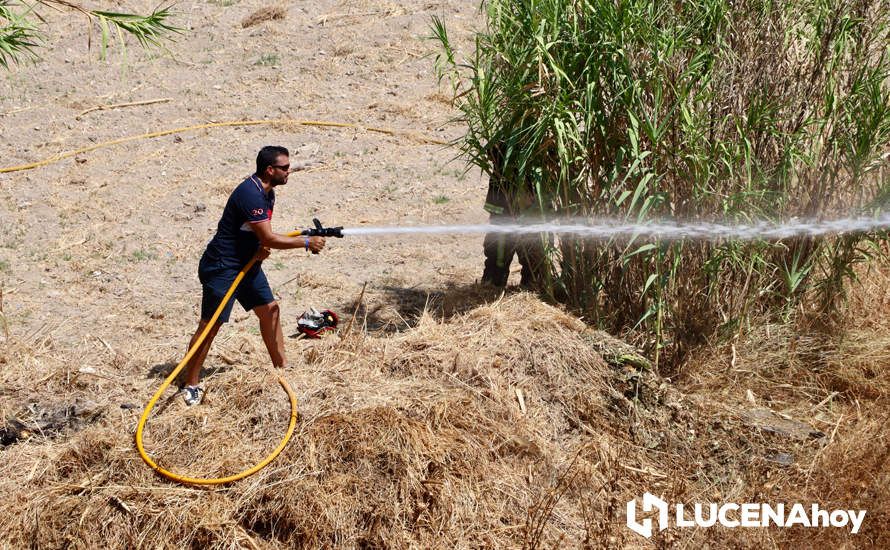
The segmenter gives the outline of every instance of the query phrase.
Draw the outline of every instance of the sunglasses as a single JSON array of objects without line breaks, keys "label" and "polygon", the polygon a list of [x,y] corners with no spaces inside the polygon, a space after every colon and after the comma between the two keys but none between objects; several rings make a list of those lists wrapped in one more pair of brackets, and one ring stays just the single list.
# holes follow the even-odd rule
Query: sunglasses
[{"label": "sunglasses", "polygon": [[287,164],[283,165],[269,165],[270,167],[285,171],[287,171],[286,172],[290,170],[290,164]]}]

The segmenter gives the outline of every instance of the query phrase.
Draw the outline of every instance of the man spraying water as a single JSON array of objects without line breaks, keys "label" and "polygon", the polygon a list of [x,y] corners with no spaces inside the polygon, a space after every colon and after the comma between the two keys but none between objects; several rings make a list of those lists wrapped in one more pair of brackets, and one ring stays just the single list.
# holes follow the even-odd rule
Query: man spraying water
[{"label": "man spraying water", "polygon": [[[320,252],[325,246],[325,237],[305,235],[290,236],[272,231],[271,222],[275,201],[275,188],[287,184],[290,171],[289,153],[286,148],[278,146],[265,146],[259,151],[256,161],[256,172],[237,186],[230,196],[219,221],[216,233],[208,245],[199,263],[199,276],[202,286],[201,319],[189,345],[190,350],[205,328],[241,269],[256,255],[258,260],[245,275],[233,296],[246,311],[252,310],[258,318],[262,337],[274,366],[284,369],[287,365],[279,308],[261,266],[261,261],[269,256],[270,249],[284,249],[303,248],[314,253]],[[229,301],[205,339],[185,367],[183,397],[188,406],[196,405],[203,399],[204,389],[199,385],[200,371],[214,338],[222,324],[228,321],[234,302]]]}]

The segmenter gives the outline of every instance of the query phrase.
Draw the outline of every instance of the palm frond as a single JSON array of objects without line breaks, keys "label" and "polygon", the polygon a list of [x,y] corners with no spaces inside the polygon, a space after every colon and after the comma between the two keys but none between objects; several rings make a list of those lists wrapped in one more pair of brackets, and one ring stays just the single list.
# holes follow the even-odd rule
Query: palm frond
[{"label": "palm frond", "polygon": [[110,41],[110,28],[115,28],[120,36],[124,33],[134,37],[142,47],[146,49],[162,47],[175,34],[181,33],[182,29],[177,27],[170,22],[174,14],[169,7],[160,7],[147,15],[143,15],[97,10],[90,10],[79,4],[65,0],[37,0],[34,4],[20,3],[13,0],[0,0],[0,66],[8,68],[11,63],[17,63],[23,60],[39,58],[39,50],[45,46],[39,28],[44,22],[36,10],[38,6],[71,11],[84,15],[88,26],[94,22],[99,26],[101,37],[100,55],[104,58]]}]

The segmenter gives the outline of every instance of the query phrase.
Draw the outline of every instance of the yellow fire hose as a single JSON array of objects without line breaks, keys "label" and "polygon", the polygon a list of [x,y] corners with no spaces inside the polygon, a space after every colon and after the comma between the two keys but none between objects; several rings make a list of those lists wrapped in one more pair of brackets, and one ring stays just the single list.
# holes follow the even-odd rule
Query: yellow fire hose
[{"label": "yellow fire hose", "polygon": [[285,119],[268,119],[264,120],[235,120],[201,124],[119,138],[95,144],[75,150],[64,152],[42,160],[25,164],[0,168],[0,174],[28,170],[48,165],[74,156],[101,148],[136,140],[158,137],[202,129],[225,127],[268,125],[294,125],[337,128],[349,128],[395,136],[402,135],[412,138],[424,143],[447,145],[448,142],[407,131],[363,126],[357,124],[328,121]]},{"label": "yellow fire hose", "polygon": [[[227,483],[242,479],[257,472],[269,464],[282,452],[292,435],[295,428],[297,417],[297,402],[294,394],[283,376],[278,378],[279,383],[287,394],[290,401],[291,409],[289,424],[285,435],[277,447],[265,458],[254,466],[239,473],[225,477],[217,478],[195,478],[174,473],[159,466],[146,452],[143,442],[143,431],[151,411],[160,397],[192,357],[205,339],[216,322],[225,306],[232,297],[235,291],[247,272],[255,263],[257,259],[255,255],[238,274],[223,298],[219,306],[196,341],[179,364],[175,367],[149,401],[142,414],[136,430],[136,445],[141,458],[154,470],[168,479],[181,483],[201,485],[213,485]],[[293,231],[288,236],[300,235],[302,231]]]}]

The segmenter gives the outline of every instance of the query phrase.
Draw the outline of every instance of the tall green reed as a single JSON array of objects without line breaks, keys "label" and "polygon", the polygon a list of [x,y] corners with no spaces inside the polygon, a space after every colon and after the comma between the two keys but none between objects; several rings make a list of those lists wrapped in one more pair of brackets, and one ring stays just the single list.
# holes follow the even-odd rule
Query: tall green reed
[{"label": "tall green reed", "polygon": [[[881,210],[887,204],[890,133],[890,4],[886,1],[752,1],[698,0],[679,2],[644,0],[490,0],[484,3],[485,29],[475,35],[475,48],[467,59],[459,59],[442,20],[434,18],[432,28],[441,46],[436,68],[453,86],[455,102],[468,132],[458,143],[467,161],[490,174],[496,170],[518,188],[533,182],[541,214],[700,221],[784,220],[795,216],[819,218]],[[732,333],[754,312],[771,312],[785,318],[804,301],[830,312],[837,307],[857,264],[881,253],[884,234],[748,243],[593,242],[563,239],[551,250],[552,272],[545,292],[563,299],[602,327],[615,331],[633,331],[670,364],[677,364],[689,348],[719,332]]]}]

